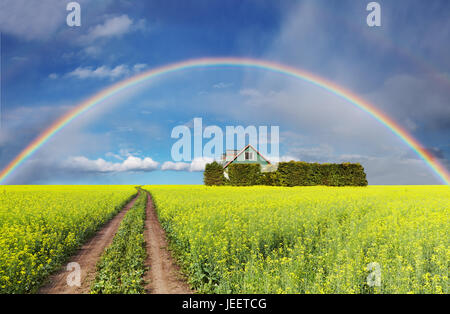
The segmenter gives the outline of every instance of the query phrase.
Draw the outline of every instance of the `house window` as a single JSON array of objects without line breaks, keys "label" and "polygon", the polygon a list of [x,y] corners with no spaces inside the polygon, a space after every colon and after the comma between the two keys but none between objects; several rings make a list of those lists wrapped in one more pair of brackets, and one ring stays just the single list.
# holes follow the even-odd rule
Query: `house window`
[{"label": "house window", "polygon": [[245,160],[253,160],[253,153],[251,152],[245,152]]}]

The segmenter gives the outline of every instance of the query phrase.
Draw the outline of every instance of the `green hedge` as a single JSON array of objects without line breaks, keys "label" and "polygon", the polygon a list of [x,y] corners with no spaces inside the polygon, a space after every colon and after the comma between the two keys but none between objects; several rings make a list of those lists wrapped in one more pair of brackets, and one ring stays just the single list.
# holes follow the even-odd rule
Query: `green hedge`
[{"label": "green hedge", "polygon": [[364,168],[359,163],[325,164],[298,162],[293,161],[289,162],[283,162],[279,163],[277,173],[280,186],[311,186],[316,185],[339,186],[365,186],[368,184],[364,170]]},{"label": "green hedge", "polygon": [[216,162],[206,165],[204,180],[206,185],[224,185],[224,184],[236,186],[264,185],[273,186],[313,186],[317,185],[334,186],[366,186],[368,184],[363,166],[358,163],[349,163],[335,164],[327,163],[325,164],[292,161],[279,163],[277,171],[261,173],[261,168],[259,164],[232,164],[228,166],[228,180],[224,179],[222,166]]},{"label": "green hedge", "polygon": [[247,186],[256,185],[260,183],[261,173],[261,168],[259,164],[232,164],[227,167],[228,170],[229,184],[235,186]]},{"label": "green hedge", "polygon": [[214,162],[207,164],[206,163],[204,174],[204,184],[209,186],[216,185],[224,185],[226,180],[225,179],[223,172],[223,167],[218,163],[214,161]]},{"label": "green hedge", "polygon": [[261,173],[261,175],[258,183],[259,185],[274,186],[279,186],[281,185],[279,177],[278,172],[274,171],[275,172],[267,172]]}]

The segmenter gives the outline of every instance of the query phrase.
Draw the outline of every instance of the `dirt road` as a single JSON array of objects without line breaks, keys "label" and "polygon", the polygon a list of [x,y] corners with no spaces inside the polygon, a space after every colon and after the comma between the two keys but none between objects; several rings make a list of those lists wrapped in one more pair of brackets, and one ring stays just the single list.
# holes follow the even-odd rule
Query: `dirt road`
[{"label": "dirt road", "polygon": [[148,194],[146,213],[146,219],[145,238],[148,255],[146,265],[150,269],[145,273],[146,289],[147,293],[156,294],[189,294],[193,292],[182,276],[178,267],[175,263],[167,246],[168,245],[165,233],[158,220],[151,196]]},{"label": "dirt road", "polygon": [[111,244],[114,237],[125,214],[134,204],[139,194],[128,203],[128,204],[93,237],[85,244],[82,247],[69,261],[77,263],[80,265],[81,273],[81,287],[67,285],[67,278],[70,272],[66,270],[66,264],[56,273],[50,276],[48,283],[41,288],[37,293],[44,294],[89,294],[91,282],[95,279],[96,269],[96,265],[105,248]]}]

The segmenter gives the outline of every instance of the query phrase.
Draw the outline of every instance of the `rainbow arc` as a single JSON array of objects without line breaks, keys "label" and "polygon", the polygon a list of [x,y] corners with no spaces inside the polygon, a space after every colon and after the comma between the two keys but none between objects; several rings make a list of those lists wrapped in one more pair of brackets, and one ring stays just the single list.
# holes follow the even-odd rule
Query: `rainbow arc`
[{"label": "rainbow arc", "polygon": [[76,106],[70,111],[55,122],[37,137],[10,162],[0,173],[0,183],[3,183],[13,172],[56,134],[72,121],[96,105],[110,98],[127,89],[153,78],[171,73],[188,69],[206,67],[245,67],[265,70],[285,75],[303,80],[328,91],[344,99],[353,105],[366,112],[390,130],[416,153],[442,181],[443,183],[448,185],[450,181],[450,177],[446,168],[437,160],[411,135],[397,123],[392,119],[373,105],[362,99],[355,94],[343,88],[332,82],[318,76],[296,68],[268,61],[244,58],[200,58],[171,64],[152,69],[114,84],[109,87],[104,89]]}]

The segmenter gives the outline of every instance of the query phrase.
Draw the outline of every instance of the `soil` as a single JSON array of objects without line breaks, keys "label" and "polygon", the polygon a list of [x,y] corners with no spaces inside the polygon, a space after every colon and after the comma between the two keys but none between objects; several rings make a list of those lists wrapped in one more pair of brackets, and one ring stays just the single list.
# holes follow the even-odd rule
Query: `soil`
[{"label": "soil", "polygon": [[[146,292],[152,294],[192,294],[194,291],[190,288],[170,252],[168,246],[166,235],[159,222],[151,196],[148,192],[146,211],[146,217],[144,234],[148,256],[146,262],[147,271],[144,277],[146,284]],[[66,264],[57,272],[49,277],[47,283],[37,292],[41,294],[88,294],[92,283],[95,278],[96,272],[96,265],[106,247],[110,245],[115,235],[124,216],[130,208],[132,208],[139,194],[127,204],[127,205],[94,236],[71,258],[69,262],[75,262],[79,264],[81,269],[81,286],[69,286],[66,279],[71,272],[66,270]]]},{"label": "soil", "polygon": [[67,278],[70,273],[71,272],[66,270],[66,264],[57,272],[49,277],[48,281],[44,286],[39,289],[38,293],[43,294],[89,294],[91,284],[95,278],[96,272],[96,265],[102,254],[105,248],[111,244],[114,237],[124,216],[129,209],[132,208],[139,194],[138,195],[134,198],[111,220],[86,243],[82,247],[69,261],[79,263],[81,271],[81,286],[69,286],[67,283]]},{"label": "soil", "polygon": [[147,283],[146,288],[147,293],[156,294],[189,294],[193,293],[186,281],[183,277],[169,250],[165,232],[162,228],[158,220],[154,205],[150,195],[147,191],[148,195],[146,213],[145,239],[148,253],[146,264],[148,268],[144,278]]}]

